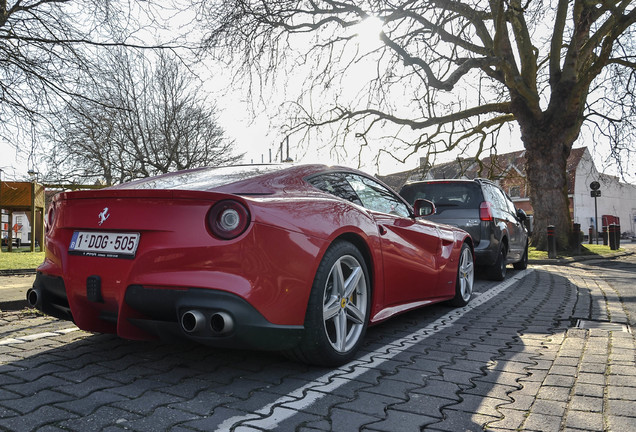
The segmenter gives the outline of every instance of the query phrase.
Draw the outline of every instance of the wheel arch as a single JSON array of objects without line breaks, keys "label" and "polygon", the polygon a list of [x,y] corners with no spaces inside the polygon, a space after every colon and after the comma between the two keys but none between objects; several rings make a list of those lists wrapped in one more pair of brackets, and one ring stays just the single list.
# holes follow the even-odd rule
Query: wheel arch
[{"label": "wheel arch", "polygon": [[462,239],[462,243],[465,243],[469,245],[474,256],[475,250],[475,246],[472,237],[469,235],[468,235]]},{"label": "wheel arch", "polygon": [[506,256],[509,251],[509,244],[507,232],[504,232],[501,239],[500,244],[500,248],[505,248],[505,250]]}]

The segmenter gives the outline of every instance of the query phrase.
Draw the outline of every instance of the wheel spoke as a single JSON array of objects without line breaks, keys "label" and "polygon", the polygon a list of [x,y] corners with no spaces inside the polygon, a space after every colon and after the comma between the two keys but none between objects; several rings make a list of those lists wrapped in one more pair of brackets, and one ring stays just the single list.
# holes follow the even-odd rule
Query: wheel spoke
[{"label": "wheel spoke", "polygon": [[463,265],[461,270],[463,274],[468,275],[473,273],[473,263],[471,262],[467,262],[465,261]]},{"label": "wheel spoke", "polygon": [[342,268],[342,258],[336,262],[332,270],[333,295],[342,296],[344,295],[345,286],[345,282],[343,273]]},{"label": "wheel spoke", "polygon": [[465,249],[462,254],[461,258],[460,269],[460,276],[459,280],[460,284],[460,292],[461,296],[465,299],[469,298],[472,293],[473,282],[474,274],[474,265],[471,254],[470,250]]},{"label": "wheel spoke", "polygon": [[347,336],[347,321],[346,316],[342,310],[334,317],[335,323],[336,337],[335,346],[340,352],[344,352],[346,348]]},{"label": "wheel spoke", "polygon": [[325,304],[323,308],[323,316],[325,321],[333,318],[337,315],[341,308],[337,297],[331,296]]},{"label": "wheel spoke", "polygon": [[360,310],[357,306],[351,303],[349,303],[346,308],[347,316],[353,323],[358,324],[363,324],[365,319],[364,312]]},{"label": "wheel spoke", "polygon": [[359,267],[355,267],[350,275],[344,283],[344,296],[348,298],[352,295],[354,291],[358,288],[358,285],[363,275],[362,269]]}]

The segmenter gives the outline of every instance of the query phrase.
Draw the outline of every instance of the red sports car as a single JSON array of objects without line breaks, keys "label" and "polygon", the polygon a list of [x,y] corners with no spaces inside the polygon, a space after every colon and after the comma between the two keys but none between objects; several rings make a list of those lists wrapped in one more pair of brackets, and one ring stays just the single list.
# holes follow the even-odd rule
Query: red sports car
[{"label": "red sports car", "polygon": [[361,344],[367,327],[404,311],[444,300],[461,307],[471,299],[473,283],[473,246],[470,236],[460,229],[428,222],[423,216],[435,211],[432,202],[419,200],[414,208],[381,182],[361,172],[347,168],[316,165],[255,165],[236,167],[194,169],[131,182],[101,190],[60,193],[54,198],[47,215],[46,257],[27,296],[30,304],[46,313],[73,322],[83,330],[116,334],[124,338],[143,340],[176,336],[215,346],[279,350],[300,361],[322,365],[339,365],[352,359]]}]

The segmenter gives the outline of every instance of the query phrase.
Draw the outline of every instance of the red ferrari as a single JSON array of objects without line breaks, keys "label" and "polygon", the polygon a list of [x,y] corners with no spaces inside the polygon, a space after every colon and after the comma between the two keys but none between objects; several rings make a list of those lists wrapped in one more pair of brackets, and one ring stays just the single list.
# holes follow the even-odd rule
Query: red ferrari
[{"label": "red ferrari", "polygon": [[32,306],[59,318],[71,320],[83,330],[116,334],[124,338],[142,340],[173,337],[187,338],[207,345],[283,351],[293,359],[320,365],[338,365],[351,360],[362,342],[367,327],[402,312],[445,300],[458,307],[467,304],[472,294],[474,270],[473,247],[470,236],[463,230],[426,221],[425,216],[435,211],[431,201],[418,200],[413,207],[379,181],[356,170],[318,165],[260,165],[222,168],[201,168],[134,181],[102,190],[59,193],[54,199],[47,214],[46,257],[26,298]]}]

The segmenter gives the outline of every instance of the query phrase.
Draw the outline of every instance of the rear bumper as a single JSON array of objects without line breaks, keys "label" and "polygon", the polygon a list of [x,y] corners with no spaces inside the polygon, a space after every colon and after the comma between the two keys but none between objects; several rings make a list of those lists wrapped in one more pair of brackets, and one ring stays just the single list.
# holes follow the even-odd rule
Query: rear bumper
[{"label": "rear bumper", "polygon": [[30,306],[38,309],[44,313],[63,320],[73,321],[73,319],[67,296],[64,282],[61,277],[51,276],[38,272],[32,288],[27,291],[27,301]]},{"label": "rear bumper", "polygon": [[481,241],[474,249],[476,265],[486,267],[494,265],[498,257],[499,253],[499,248],[494,248],[490,241]]},{"label": "rear bumper", "polygon": [[[119,307],[118,312],[107,311],[99,297],[89,292],[82,303],[81,310],[70,310],[64,280],[60,277],[52,276],[39,272],[33,287],[27,294],[29,304],[47,314],[61,319],[73,321],[83,330],[115,333],[122,337],[136,339],[162,339],[166,340],[185,339],[212,346],[232,348],[245,348],[263,350],[284,350],[293,348],[298,344],[303,334],[304,327],[295,325],[277,325],[270,322],[245,300],[234,294],[218,290],[198,288],[158,289],[132,285],[126,289],[124,304]],[[189,312],[201,317],[202,324],[192,331],[186,331],[182,324],[183,315]],[[212,325],[213,317],[223,316],[226,322],[224,326]]]},{"label": "rear bumper", "polygon": [[[300,326],[272,324],[245,300],[231,293],[215,290],[192,288],[183,290],[155,289],[132,285],[126,290],[125,303],[144,317],[129,319],[132,324],[159,337],[169,335],[186,338],[203,344],[220,347],[247,348],[262,350],[283,350],[295,347],[301,339],[304,327]],[[200,329],[188,332],[181,325],[183,314],[194,311],[199,312],[202,317],[203,324]],[[231,321],[231,329],[227,330],[216,328],[212,323],[213,318],[221,314]]]}]

